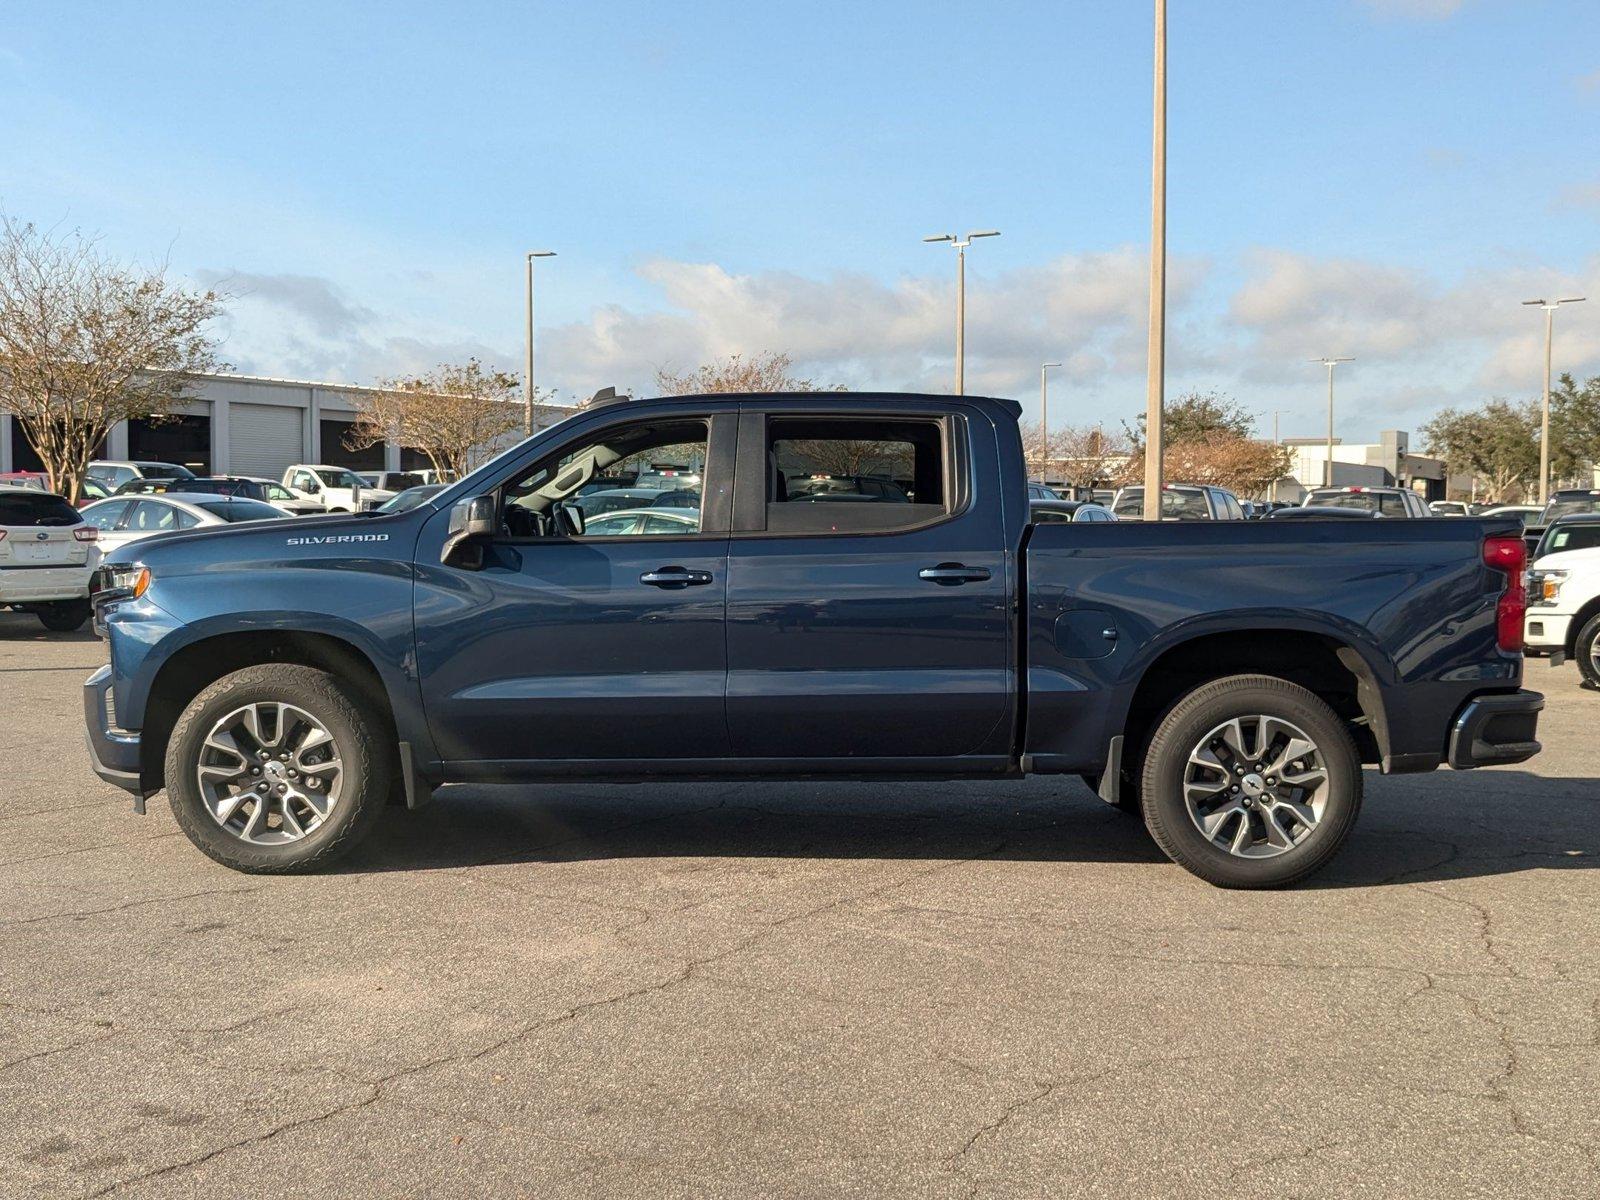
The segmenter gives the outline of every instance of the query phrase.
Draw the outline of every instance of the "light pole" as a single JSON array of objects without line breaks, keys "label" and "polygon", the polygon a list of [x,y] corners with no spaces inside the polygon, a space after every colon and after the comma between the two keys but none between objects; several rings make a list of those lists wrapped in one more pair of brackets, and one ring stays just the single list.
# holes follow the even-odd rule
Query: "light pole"
[{"label": "light pole", "polygon": [[1147,363],[1147,397],[1143,505],[1143,518],[1147,521],[1160,521],[1162,509],[1164,437],[1164,369],[1166,285],[1166,96],[1167,73],[1166,52],[1167,0],[1156,0],[1154,19],[1154,76],[1149,320]]},{"label": "light pole", "polygon": [[1355,361],[1353,357],[1324,357],[1308,360],[1323,365],[1327,368],[1328,388],[1328,404],[1325,475],[1324,486],[1333,486],[1334,438],[1334,394],[1333,379],[1335,366],[1342,363]]},{"label": "light pole", "polygon": [[951,234],[931,235],[922,240],[927,243],[950,243],[958,252],[955,379],[955,394],[964,394],[965,255],[965,249],[973,239],[999,236],[999,230],[969,232],[962,240]]},{"label": "light pole", "polygon": [[[1273,410],[1273,440],[1275,446],[1281,447],[1282,443],[1279,428],[1279,420],[1282,410]],[[1269,498],[1271,502],[1276,502],[1278,498],[1278,488],[1279,480],[1275,477],[1270,486]]]},{"label": "light pole", "polygon": [[526,252],[526,305],[525,309],[526,325],[524,395],[524,435],[531,435],[533,427],[534,385],[534,259],[554,257],[556,252],[545,250]]},{"label": "light pole", "polygon": [[1047,362],[1041,364],[1040,381],[1041,415],[1041,451],[1046,463],[1046,476],[1050,444],[1050,438],[1048,418],[1048,392],[1047,373],[1049,368],[1062,366],[1062,362]]},{"label": "light pole", "polygon": [[1539,494],[1538,500],[1541,506],[1548,502],[1550,463],[1550,402],[1553,324],[1554,311],[1562,304],[1583,302],[1586,297],[1573,297],[1549,301],[1538,299],[1523,302],[1524,306],[1538,306],[1546,312],[1546,330],[1540,448]]}]

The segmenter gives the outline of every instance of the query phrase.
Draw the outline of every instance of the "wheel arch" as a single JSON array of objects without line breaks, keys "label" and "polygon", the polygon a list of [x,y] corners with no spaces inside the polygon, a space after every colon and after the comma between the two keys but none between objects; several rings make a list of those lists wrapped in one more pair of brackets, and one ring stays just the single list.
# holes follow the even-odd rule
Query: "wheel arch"
[{"label": "wheel arch", "polygon": [[1389,756],[1389,733],[1382,687],[1386,664],[1376,665],[1353,642],[1326,630],[1297,627],[1259,628],[1200,631],[1159,648],[1140,671],[1123,720],[1124,763],[1136,763],[1162,713],[1181,696],[1214,679],[1243,674],[1270,674],[1300,685],[1327,702],[1351,730],[1363,762],[1383,763]]},{"label": "wheel arch", "polygon": [[1581,607],[1574,615],[1568,626],[1565,649],[1569,656],[1575,656],[1577,652],[1577,640],[1579,635],[1590,620],[1600,614],[1600,594],[1598,594]]},{"label": "wheel arch", "polygon": [[140,779],[148,792],[164,787],[164,765],[168,742],[178,716],[199,691],[220,678],[242,668],[269,662],[293,663],[328,671],[355,690],[363,703],[384,723],[391,746],[398,742],[394,704],[374,659],[353,641],[325,632],[276,628],[222,632],[199,638],[176,650],[159,668],[146,699],[140,738]]}]

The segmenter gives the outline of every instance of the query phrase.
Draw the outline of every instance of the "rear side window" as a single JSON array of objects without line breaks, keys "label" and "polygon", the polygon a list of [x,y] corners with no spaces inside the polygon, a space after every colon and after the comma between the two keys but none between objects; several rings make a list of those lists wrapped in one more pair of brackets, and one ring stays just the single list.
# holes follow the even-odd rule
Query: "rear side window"
[{"label": "rear side window", "polygon": [[0,526],[14,527],[23,526],[62,526],[79,524],[82,519],[77,510],[60,497],[46,493],[30,492],[0,492]]},{"label": "rear side window", "polygon": [[944,427],[935,419],[770,417],[767,423],[767,532],[843,534],[887,532],[919,526],[941,518],[951,511]]},{"label": "rear side window", "polygon": [[196,506],[227,521],[233,522],[283,518],[282,511],[267,504],[246,498],[235,498],[226,500],[198,502]]}]

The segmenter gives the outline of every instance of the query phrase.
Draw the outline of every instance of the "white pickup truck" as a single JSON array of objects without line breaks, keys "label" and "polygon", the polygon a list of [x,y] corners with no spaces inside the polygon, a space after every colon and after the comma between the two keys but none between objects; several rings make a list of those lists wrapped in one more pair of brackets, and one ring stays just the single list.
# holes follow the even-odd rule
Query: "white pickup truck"
[{"label": "white pickup truck", "polygon": [[1562,517],[1545,529],[1528,573],[1529,604],[1526,616],[1525,643],[1528,654],[1573,657],[1584,679],[1592,686],[1600,687],[1600,513]]},{"label": "white pickup truck", "polygon": [[355,472],[343,467],[314,464],[295,464],[284,470],[281,483],[299,499],[319,504],[325,512],[359,512],[376,508],[397,494],[391,490],[369,487]]}]

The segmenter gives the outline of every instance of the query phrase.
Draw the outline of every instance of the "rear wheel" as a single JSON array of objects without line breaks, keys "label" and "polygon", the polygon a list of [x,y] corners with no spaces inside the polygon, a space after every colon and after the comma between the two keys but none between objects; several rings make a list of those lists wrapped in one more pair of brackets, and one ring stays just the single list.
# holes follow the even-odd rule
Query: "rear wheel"
[{"label": "rear wheel", "polygon": [[36,610],[36,614],[46,629],[56,632],[72,632],[81,628],[88,620],[92,614],[90,602],[86,599],[50,602],[40,605]]},{"label": "rear wheel", "polygon": [[167,749],[165,776],[172,809],[181,829],[199,849],[222,864],[247,873],[303,872],[322,867],[352,848],[369,831],[387,802],[393,771],[384,731],[363,709],[358,696],[330,674],[297,664],[266,664],[231,673],[205,688],[185,709],[176,722]]},{"label": "rear wheel", "polygon": [[1574,655],[1581,677],[1592,687],[1600,688],[1600,614],[1596,614],[1580,629],[1575,639]]},{"label": "rear wheel", "polygon": [[1233,676],[1202,685],[1178,701],[1160,721],[1143,762],[1142,804],[1146,822],[1159,845],[1173,860],[1207,881],[1222,887],[1257,888],[1280,886],[1305,878],[1325,864],[1345,842],[1360,809],[1363,783],[1358,752],[1344,724],[1326,703],[1304,688],[1274,676]]}]

